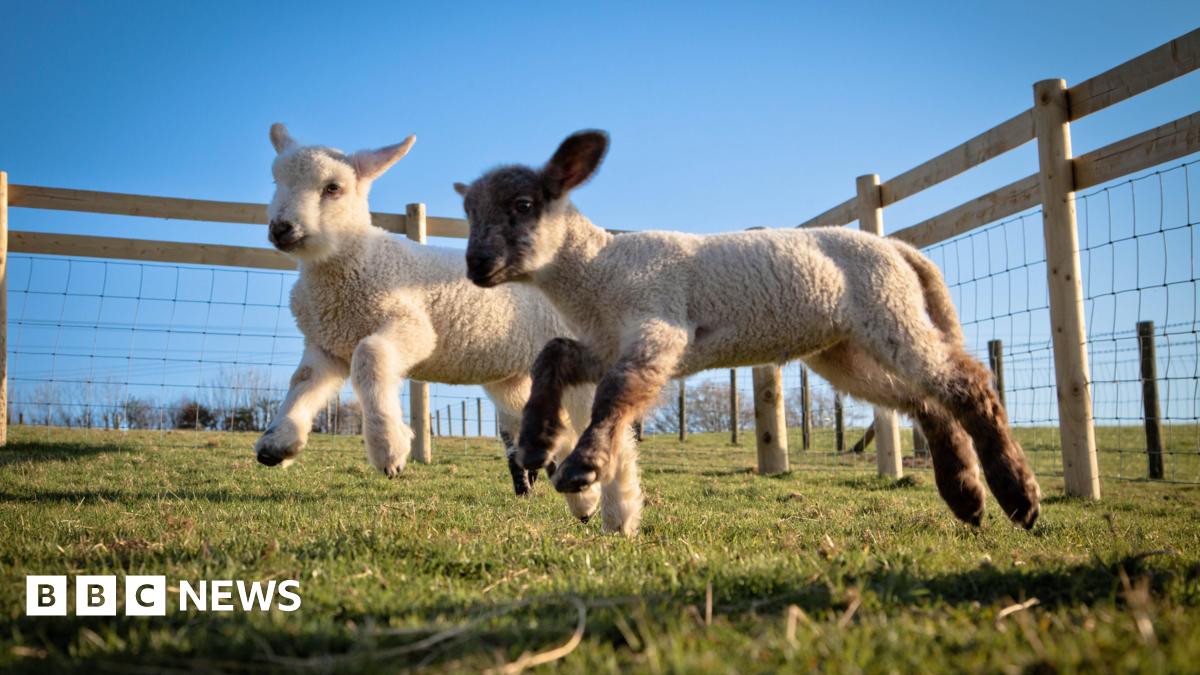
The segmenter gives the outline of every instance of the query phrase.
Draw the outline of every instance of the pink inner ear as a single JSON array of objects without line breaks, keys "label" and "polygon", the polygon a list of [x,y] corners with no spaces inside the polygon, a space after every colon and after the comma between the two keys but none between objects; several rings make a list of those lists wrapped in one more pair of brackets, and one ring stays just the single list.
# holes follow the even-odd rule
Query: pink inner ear
[{"label": "pink inner ear", "polygon": [[409,137],[404,142],[371,151],[358,151],[351,158],[357,174],[361,179],[370,180],[379,176],[391,166],[405,156],[415,140],[415,137]]}]

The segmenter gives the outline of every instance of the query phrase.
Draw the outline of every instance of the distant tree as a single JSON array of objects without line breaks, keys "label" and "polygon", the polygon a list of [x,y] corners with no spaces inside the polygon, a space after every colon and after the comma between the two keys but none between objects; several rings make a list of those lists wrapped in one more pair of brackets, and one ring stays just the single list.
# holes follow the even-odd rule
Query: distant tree
[{"label": "distant tree", "polygon": [[105,428],[114,430],[120,429],[123,423],[123,413],[124,409],[123,400],[123,387],[110,379],[96,386],[95,391],[101,418]]},{"label": "distant tree", "polygon": [[205,382],[202,402],[213,414],[217,421],[217,428],[224,430],[237,430],[244,431],[265,429],[279,401],[271,385],[269,374],[266,370],[258,368],[224,368]]},{"label": "distant tree", "polygon": [[154,429],[158,420],[153,403],[147,400],[131,396],[125,399],[123,406],[123,414],[129,429]]},{"label": "distant tree", "polygon": [[256,416],[256,409],[248,406],[243,406],[228,411],[226,418],[225,429],[229,431],[251,431],[260,430]]},{"label": "distant tree", "polygon": [[[687,424],[689,432],[717,432],[729,430],[730,389],[728,383],[712,380],[688,381],[685,386],[685,400],[687,407]],[[647,430],[654,433],[677,433],[679,425],[678,381],[672,381],[661,392],[658,404],[647,416],[646,422]],[[740,428],[746,428],[753,425],[753,403],[744,396],[739,398],[738,420]]]},{"label": "distant tree", "polygon": [[323,409],[319,412],[314,421],[314,431],[321,433],[351,435],[361,433],[361,407],[357,401],[353,399],[344,400],[340,399],[329,401]]},{"label": "distant tree", "polygon": [[176,429],[192,429],[197,430],[210,429],[214,427],[216,420],[211,410],[194,399],[186,396],[177,401],[172,407],[172,426]]},{"label": "distant tree", "polygon": [[54,425],[60,416],[62,404],[62,397],[61,392],[57,385],[51,382],[40,382],[30,391],[29,400],[30,423],[47,426]]}]

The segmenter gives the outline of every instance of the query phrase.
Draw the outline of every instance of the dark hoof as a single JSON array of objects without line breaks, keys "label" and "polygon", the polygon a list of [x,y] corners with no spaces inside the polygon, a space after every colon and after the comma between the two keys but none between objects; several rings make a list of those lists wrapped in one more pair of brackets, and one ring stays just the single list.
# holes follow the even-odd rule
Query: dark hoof
[{"label": "dark hoof", "polygon": [[579,516],[578,518],[581,523],[586,525],[590,520],[591,516],[589,515],[582,515],[584,516]]},{"label": "dark hoof", "polygon": [[537,421],[532,421],[528,424],[523,424],[517,443],[518,449],[517,455],[522,466],[528,470],[536,470],[542,468],[546,463],[550,452],[563,430],[562,426],[547,418],[539,425]]},{"label": "dark hoof", "polygon": [[975,490],[964,489],[960,492],[943,493],[943,497],[954,514],[959,520],[973,527],[980,527],[985,511],[984,491],[980,488]]},{"label": "dark hoof", "polygon": [[278,434],[276,434],[276,428],[272,427],[265,431],[255,445],[257,462],[267,466],[276,466],[288,459],[296,457],[303,448],[303,443],[298,440],[286,445],[279,442]]},{"label": "dark hoof", "polygon": [[1012,516],[1012,520],[1020,525],[1027,530],[1031,530],[1038,519],[1040,514],[1040,505],[1034,503],[1032,507],[1023,513],[1017,513]]},{"label": "dark hoof", "polygon": [[282,456],[267,452],[263,450],[259,450],[256,454],[256,458],[258,462],[266,466],[275,466],[281,463],[285,458]]},{"label": "dark hoof", "polygon": [[1040,514],[1040,500],[1036,484],[1031,485],[1027,484],[1020,488],[1003,492],[995,490],[993,492],[1011,521],[1028,530],[1034,526]]},{"label": "dark hoof", "polygon": [[528,450],[526,445],[519,446],[514,458],[520,466],[529,471],[537,471],[545,465],[548,454],[546,451],[536,450]]},{"label": "dark hoof", "polygon": [[531,493],[532,488],[532,484],[527,473],[523,468],[519,466],[514,456],[509,454],[508,459],[508,464],[512,481],[514,492],[518,497],[525,496]]},{"label": "dark hoof", "polygon": [[556,471],[553,481],[556,490],[561,493],[574,493],[581,492],[597,481],[597,472],[594,468],[581,466],[568,460]]}]

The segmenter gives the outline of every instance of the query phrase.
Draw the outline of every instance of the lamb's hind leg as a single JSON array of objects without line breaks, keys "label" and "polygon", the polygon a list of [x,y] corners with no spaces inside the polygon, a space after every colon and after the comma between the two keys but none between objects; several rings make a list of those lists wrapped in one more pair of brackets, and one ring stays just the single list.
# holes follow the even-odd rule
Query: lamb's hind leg
[{"label": "lamb's hind leg", "polygon": [[941,407],[921,401],[922,396],[918,391],[889,373],[867,351],[844,342],[804,360],[836,388],[859,398],[912,415],[919,423],[927,438],[939,492],[953,512],[960,520],[975,526],[980,524],[984,508],[984,493],[970,440],[960,426]]},{"label": "lamb's hind leg", "polygon": [[1009,518],[1027,529],[1032,527],[1039,515],[1041,492],[1021,447],[1012,436],[1006,413],[992,385],[990,372],[978,361],[959,348],[950,355],[941,372],[927,384],[930,393],[956,418],[971,437],[991,491]]},{"label": "lamb's hind leg", "polygon": [[978,361],[967,354],[963,348],[927,322],[921,311],[924,304],[901,300],[886,294],[877,298],[873,307],[864,301],[864,318],[854,340],[868,351],[888,370],[909,382],[951,415],[971,437],[989,487],[1008,517],[1025,528],[1031,528],[1039,514],[1040,490],[1020,446],[1012,436],[1005,411],[992,385],[990,372]]},{"label": "lamb's hind leg", "polygon": [[484,384],[483,388],[496,409],[499,434],[505,450],[507,463],[514,491],[517,496],[523,496],[530,493],[537,477],[537,472],[524,469],[517,460],[517,436],[520,424],[520,409],[529,398],[530,388],[530,378],[526,375],[519,375],[501,381]]}]

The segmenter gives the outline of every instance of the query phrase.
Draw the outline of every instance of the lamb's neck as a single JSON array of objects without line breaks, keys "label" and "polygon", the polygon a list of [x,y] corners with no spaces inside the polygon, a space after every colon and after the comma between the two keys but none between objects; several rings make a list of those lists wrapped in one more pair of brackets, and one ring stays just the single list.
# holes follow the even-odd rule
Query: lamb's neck
[{"label": "lamb's neck", "polygon": [[552,260],[544,265],[534,276],[535,283],[551,298],[560,297],[567,299],[582,290],[586,292],[586,284],[580,282],[590,277],[589,270],[594,260],[615,236],[593,223],[572,206],[568,206],[564,218],[564,230],[562,243]]},{"label": "lamb's neck", "polygon": [[324,278],[341,278],[358,275],[369,262],[367,252],[377,238],[379,233],[370,230],[366,230],[360,233],[346,234],[341,235],[336,252],[315,261],[301,261],[300,268],[301,274],[313,279]]}]

